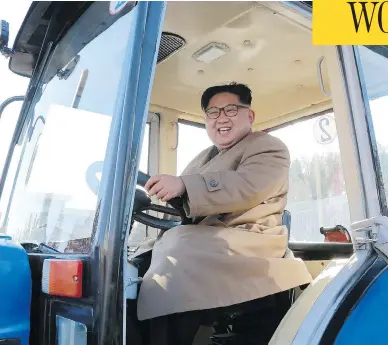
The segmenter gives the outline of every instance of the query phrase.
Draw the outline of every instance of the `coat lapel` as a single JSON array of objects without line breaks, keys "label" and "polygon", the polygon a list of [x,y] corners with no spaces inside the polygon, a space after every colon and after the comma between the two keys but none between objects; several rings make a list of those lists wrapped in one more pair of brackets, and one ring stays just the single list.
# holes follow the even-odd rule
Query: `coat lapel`
[{"label": "coat lapel", "polygon": [[247,147],[247,142],[251,136],[251,134],[249,134],[246,136],[231,148],[219,151],[215,146],[210,147],[207,152],[203,157],[198,157],[198,160],[194,161],[194,164],[190,164],[187,168],[183,173],[184,174],[202,173],[206,172],[210,170],[215,171],[224,169],[223,164],[220,164],[222,160],[224,164],[230,162],[234,160],[239,156],[239,152],[244,150],[245,147]]},{"label": "coat lapel", "polygon": [[191,163],[182,173],[183,175],[186,174],[200,173],[203,168],[205,167],[216,158],[219,153],[219,150],[215,147],[217,146],[210,146],[202,157],[200,156]]}]

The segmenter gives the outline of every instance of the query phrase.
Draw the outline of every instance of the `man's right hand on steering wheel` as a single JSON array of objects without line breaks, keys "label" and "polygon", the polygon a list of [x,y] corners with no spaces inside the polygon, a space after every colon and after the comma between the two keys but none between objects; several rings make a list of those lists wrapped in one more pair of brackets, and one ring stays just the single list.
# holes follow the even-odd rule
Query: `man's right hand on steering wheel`
[{"label": "man's right hand on steering wheel", "polygon": [[[186,216],[183,204],[183,199],[180,197],[184,194],[178,195],[180,191],[176,189],[177,183],[169,183],[175,179],[179,179],[181,178],[169,175],[158,175],[151,177],[143,172],[139,171],[137,179],[137,185],[141,187],[136,189],[135,204],[140,205],[143,210],[144,208],[167,214],[179,216],[181,220],[180,224],[161,224],[159,219],[150,219],[155,217],[138,213],[142,210],[136,210],[134,216],[139,223],[146,224],[143,222],[148,222],[150,226],[161,229],[170,228],[173,226],[191,224],[192,220]],[[170,207],[152,204],[148,190],[152,189],[155,185],[156,191],[158,183],[163,186],[172,186],[172,189],[168,189],[171,194],[165,196],[163,201],[165,201],[177,211],[179,211],[174,213]],[[158,192],[153,192],[153,196]],[[177,195],[176,197],[170,195]]]},{"label": "man's right hand on steering wheel", "polygon": [[150,178],[147,182],[144,187],[147,191],[150,196],[156,196],[157,199],[166,202],[174,198],[182,196],[185,193],[186,189],[185,185],[183,181],[180,177],[169,175],[164,174],[160,175],[156,175]]}]

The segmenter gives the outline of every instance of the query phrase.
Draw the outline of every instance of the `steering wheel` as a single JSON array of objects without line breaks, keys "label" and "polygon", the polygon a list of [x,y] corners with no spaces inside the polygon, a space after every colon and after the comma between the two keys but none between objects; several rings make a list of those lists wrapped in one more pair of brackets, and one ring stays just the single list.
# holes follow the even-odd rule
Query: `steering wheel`
[{"label": "steering wheel", "polygon": [[[183,200],[179,197],[171,199],[167,202],[171,207],[162,206],[162,205],[153,204],[149,196],[145,190],[144,187],[150,177],[150,176],[139,170],[138,175],[133,210],[133,219],[138,222],[159,229],[166,230],[179,225],[191,224],[191,220],[187,217],[183,207]],[[182,221],[168,220],[158,218],[145,213],[147,211],[155,211],[174,216],[180,217]]]}]

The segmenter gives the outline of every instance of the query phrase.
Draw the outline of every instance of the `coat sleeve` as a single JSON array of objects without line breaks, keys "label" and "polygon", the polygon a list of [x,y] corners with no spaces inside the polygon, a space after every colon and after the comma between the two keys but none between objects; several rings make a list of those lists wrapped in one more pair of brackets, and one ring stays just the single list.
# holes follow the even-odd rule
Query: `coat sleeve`
[{"label": "coat sleeve", "polygon": [[236,171],[230,170],[191,174],[181,176],[186,188],[187,194],[187,198],[184,203],[187,216],[192,217],[208,216],[226,213],[246,211],[277,195],[288,182],[290,161],[288,149],[279,139],[270,136],[266,136],[253,141],[244,154]]}]

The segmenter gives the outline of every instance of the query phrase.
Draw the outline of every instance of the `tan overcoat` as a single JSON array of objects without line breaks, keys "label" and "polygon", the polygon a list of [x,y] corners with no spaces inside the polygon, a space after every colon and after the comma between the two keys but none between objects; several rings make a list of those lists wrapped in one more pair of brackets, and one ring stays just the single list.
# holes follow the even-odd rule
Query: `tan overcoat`
[{"label": "tan overcoat", "polygon": [[139,293],[138,304],[138,318],[142,320],[185,311],[222,307],[244,302],[280,292],[310,282],[311,277],[303,261],[295,258],[287,248],[288,235],[286,227],[281,225],[282,214],[285,207],[288,188],[288,177],[290,161],[287,147],[278,139],[263,132],[252,132],[230,149],[219,151],[214,147],[204,150],[192,161],[181,175],[187,190],[186,214],[190,217],[205,217],[199,224],[180,226],[168,230],[154,244],[151,265],[144,277]]}]

